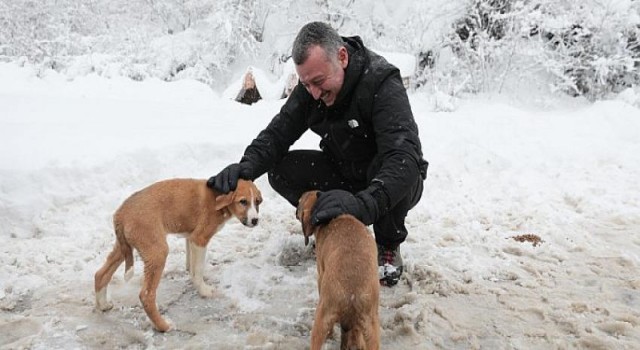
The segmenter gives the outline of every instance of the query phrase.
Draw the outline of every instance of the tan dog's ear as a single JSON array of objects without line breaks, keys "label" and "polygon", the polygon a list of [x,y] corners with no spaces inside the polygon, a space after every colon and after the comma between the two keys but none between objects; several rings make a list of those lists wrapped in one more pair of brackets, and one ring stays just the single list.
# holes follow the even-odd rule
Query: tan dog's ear
[{"label": "tan dog's ear", "polygon": [[301,197],[299,201],[298,207],[296,213],[296,218],[301,222],[304,236],[305,238],[305,246],[309,244],[309,238],[312,234],[313,236],[314,228],[311,222],[311,216],[313,207],[316,199],[315,192],[305,192]]},{"label": "tan dog's ear", "polygon": [[215,208],[216,210],[220,210],[228,206],[232,203],[234,196],[234,192],[230,192],[226,194],[221,194],[217,196],[215,200],[216,200]]}]

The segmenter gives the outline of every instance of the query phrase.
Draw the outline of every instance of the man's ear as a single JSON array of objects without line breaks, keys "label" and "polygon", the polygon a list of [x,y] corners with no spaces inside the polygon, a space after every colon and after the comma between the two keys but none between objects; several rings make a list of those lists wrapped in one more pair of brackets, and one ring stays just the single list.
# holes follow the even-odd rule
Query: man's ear
[{"label": "man's ear", "polygon": [[345,48],[347,47],[342,46],[338,51],[338,60],[342,68],[343,69],[345,69],[348,65],[349,57],[348,50]]},{"label": "man's ear", "polygon": [[230,192],[226,194],[221,194],[216,197],[215,210],[220,210],[230,205],[233,201],[234,196],[235,192]]}]

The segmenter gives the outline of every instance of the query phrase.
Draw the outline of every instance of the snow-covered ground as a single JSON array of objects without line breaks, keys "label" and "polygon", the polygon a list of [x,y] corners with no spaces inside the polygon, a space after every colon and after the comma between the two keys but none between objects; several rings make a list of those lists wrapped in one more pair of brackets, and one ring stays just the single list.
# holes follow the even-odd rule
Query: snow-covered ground
[{"label": "snow-covered ground", "polygon": [[[264,195],[261,224],[253,230],[231,221],[210,243],[205,278],[218,292],[212,299],[202,299],[193,288],[184,269],[185,252],[181,237],[169,237],[171,252],[158,293],[160,311],[176,325],[174,332],[155,333],[138,300],[142,267],[137,259],[134,279],[125,284],[121,267],[109,287],[114,309],[105,313],[94,310],[93,276],[114,244],[111,214],[129,194],[158,180],[176,177],[207,178],[240,157],[246,146],[278,110],[283,100],[263,100],[249,107],[218,96],[197,82],[132,81],[89,76],[71,81],[50,71],[38,79],[32,69],[0,63],[0,348],[64,349],[113,348],[304,349],[308,346],[317,294],[314,253],[305,246],[293,209],[270,188],[264,176],[256,181]],[[422,200],[406,220],[410,235],[401,248],[408,270],[397,287],[381,289],[382,349],[635,349],[640,347],[640,113],[640,95],[630,90],[622,98],[592,104],[560,97],[521,102],[491,98],[457,101],[421,94],[410,95],[430,170]],[[299,141],[295,148],[317,148],[317,139],[310,134]],[[513,238],[531,234],[543,239],[539,245]],[[327,348],[337,349],[339,343],[332,339]]]}]

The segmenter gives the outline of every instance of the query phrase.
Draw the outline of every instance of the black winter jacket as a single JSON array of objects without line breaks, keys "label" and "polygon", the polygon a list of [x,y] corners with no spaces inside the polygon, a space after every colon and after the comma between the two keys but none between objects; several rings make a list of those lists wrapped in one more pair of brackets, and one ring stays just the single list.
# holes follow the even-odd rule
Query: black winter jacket
[{"label": "black winter jacket", "polygon": [[332,106],[328,108],[321,100],[315,100],[299,82],[279,113],[246,149],[241,161],[251,170],[254,179],[265,173],[281,160],[294,142],[299,139],[306,130],[310,129],[321,137],[320,149],[336,162],[345,177],[362,186],[375,198],[378,209],[373,217],[380,217],[407,195],[412,185],[421,177],[425,180],[428,163],[423,159],[417,128],[399,70],[380,56],[366,49],[359,37],[343,38],[349,53],[349,60],[342,88]]}]

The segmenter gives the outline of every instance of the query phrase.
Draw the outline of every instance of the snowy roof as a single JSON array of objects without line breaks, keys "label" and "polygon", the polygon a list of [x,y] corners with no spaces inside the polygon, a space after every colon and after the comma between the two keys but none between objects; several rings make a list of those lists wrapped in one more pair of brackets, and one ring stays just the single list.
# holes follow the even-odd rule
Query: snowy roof
[{"label": "snowy roof", "polygon": [[[223,97],[229,99],[235,99],[242,89],[245,75],[250,71],[253,75],[256,85],[261,96],[266,99],[279,99],[283,92],[285,84],[284,83],[286,77],[275,78],[272,74],[254,66],[250,66],[236,79],[229,86],[222,94]],[[284,76],[288,74],[283,74]]]}]

